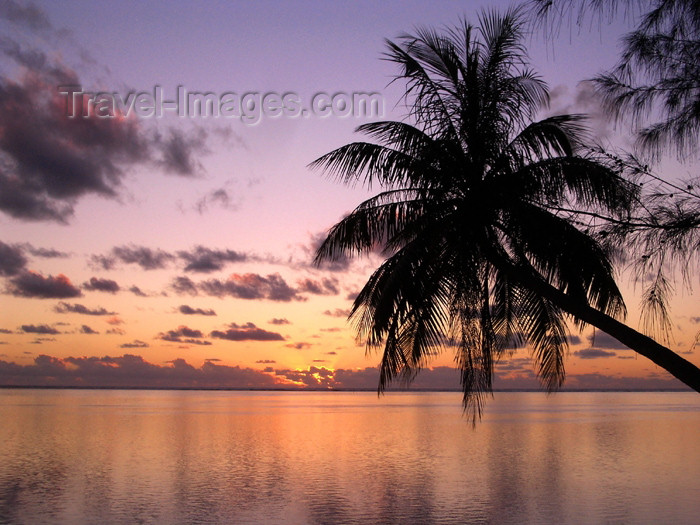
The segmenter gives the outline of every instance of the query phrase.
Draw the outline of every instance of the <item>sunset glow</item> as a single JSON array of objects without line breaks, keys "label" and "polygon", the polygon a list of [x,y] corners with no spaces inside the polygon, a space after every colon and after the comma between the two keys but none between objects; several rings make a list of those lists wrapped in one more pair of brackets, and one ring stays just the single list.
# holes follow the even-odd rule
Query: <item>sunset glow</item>
[{"label": "sunset glow", "polygon": [[[0,178],[0,386],[84,386],[111,387],[375,389],[379,356],[356,341],[354,327],[347,319],[354,297],[381,259],[379,255],[315,267],[311,260],[326,231],[371,193],[366,188],[345,186],[306,166],[335,147],[359,139],[352,130],[368,120],[403,119],[402,86],[388,83],[396,72],[382,57],[384,38],[392,38],[420,24],[439,27],[476,12],[472,3],[356,2],[322,7],[311,2],[200,3],[170,2],[167,9],[154,2],[89,3],[79,2],[37,2],[35,10],[0,12],[1,39]],[[589,112],[592,131],[602,141],[627,147],[630,137],[606,122],[586,84],[578,83],[615,63],[614,45],[625,27],[613,24],[597,35],[575,35],[552,46],[534,36],[529,47],[532,63],[552,89],[551,112]],[[566,389],[683,389],[682,383],[605,334],[588,329],[571,333]],[[125,108],[150,107],[151,100],[128,99],[129,93],[153,93],[157,86],[173,104],[179,86],[196,93],[215,93],[223,109],[224,93],[236,93],[240,111],[257,111],[255,119],[181,115],[166,108],[161,115],[129,115]],[[700,365],[696,345],[700,322],[697,294],[678,280],[672,305],[673,332],[668,347]],[[518,348],[497,366],[496,389],[539,389],[526,348]],[[459,389],[459,379],[448,347],[416,378],[415,389]],[[61,94],[61,86],[79,86],[84,92],[118,94],[94,102],[86,117],[65,115],[70,97]],[[629,325],[638,327],[641,284],[634,284],[630,270],[621,266],[619,280],[627,299]],[[356,113],[348,105],[356,94],[380,94],[382,115]],[[295,94],[293,112],[286,113],[284,93]],[[314,97],[321,92],[330,96],[322,105]]]}]

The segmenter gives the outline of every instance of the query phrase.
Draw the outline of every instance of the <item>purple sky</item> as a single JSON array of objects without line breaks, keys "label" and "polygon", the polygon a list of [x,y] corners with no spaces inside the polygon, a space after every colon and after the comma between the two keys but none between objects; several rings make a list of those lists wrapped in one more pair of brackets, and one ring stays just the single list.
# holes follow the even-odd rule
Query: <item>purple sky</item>
[{"label": "purple sky", "polygon": [[[477,2],[355,2],[335,3],[295,2],[36,2],[6,1],[0,4],[0,247],[0,384],[92,384],[146,386],[263,386],[274,384],[373,388],[377,379],[377,355],[366,357],[345,320],[352,298],[378,261],[365,259],[318,270],[309,261],[321,234],[369,194],[361,188],[347,188],[306,168],[316,157],[357,138],[352,132],[358,124],[380,118],[402,119],[401,84],[388,85],[396,69],[382,58],[384,42],[420,25],[443,27],[465,17],[476,22]],[[120,95],[161,89],[167,99],[174,98],[179,85],[191,92],[293,94],[306,109],[317,94],[376,93],[383,101],[383,116],[265,116],[254,126],[237,119],[202,117],[181,118],[166,110],[164,118],[66,119],[66,98],[58,88],[67,85]],[[527,41],[533,64],[552,88],[552,111],[588,112],[597,137],[625,146],[629,140],[605,120],[588,85],[579,82],[614,64],[622,23],[589,32],[565,31],[549,45],[538,34]],[[567,363],[569,386],[577,388],[678,386],[652,365],[624,349],[588,340],[590,332],[578,334]],[[696,298],[681,292],[674,303],[674,349],[689,353],[699,323]],[[505,385],[534,385],[526,349],[521,349],[499,370]],[[453,356],[445,354],[417,386],[458,386],[450,371]],[[629,287],[630,322],[635,325],[638,295]],[[510,3],[491,2],[489,8]]]}]

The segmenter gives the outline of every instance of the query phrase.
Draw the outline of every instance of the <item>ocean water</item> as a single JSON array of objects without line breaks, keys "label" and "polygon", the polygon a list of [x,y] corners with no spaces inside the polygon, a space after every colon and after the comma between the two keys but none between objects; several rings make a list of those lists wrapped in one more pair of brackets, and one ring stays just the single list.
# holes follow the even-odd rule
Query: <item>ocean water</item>
[{"label": "ocean water", "polygon": [[205,523],[248,524],[271,523],[326,524],[589,523],[700,524],[700,396],[695,393],[560,393],[549,397],[539,393],[498,393],[487,403],[485,416],[475,429],[463,415],[458,393],[391,393],[379,398],[371,392],[291,392],[46,390],[1,389],[0,394],[0,524]]}]

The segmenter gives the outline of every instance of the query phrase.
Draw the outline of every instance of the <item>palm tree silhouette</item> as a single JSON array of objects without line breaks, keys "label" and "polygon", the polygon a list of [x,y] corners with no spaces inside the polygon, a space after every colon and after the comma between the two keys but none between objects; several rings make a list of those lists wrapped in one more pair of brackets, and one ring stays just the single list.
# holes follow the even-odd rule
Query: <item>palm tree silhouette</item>
[{"label": "palm tree silhouette", "polygon": [[347,184],[380,185],[382,192],[362,203],[331,229],[316,254],[316,264],[381,248],[386,258],[357,296],[350,317],[369,350],[383,348],[379,387],[380,392],[396,377],[409,381],[441,348],[454,347],[461,374],[465,406],[476,417],[482,410],[482,394],[491,391],[494,364],[517,343],[530,344],[539,379],[550,392],[563,384],[569,317],[578,325],[592,324],[664,367],[696,390],[700,389],[700,370],[674,353],[619,321],[627,311],[614,279],[611,255],[600,242],[556,212],[560,209],[580,208],[622,218],[628,215],[638,190],[607,157],[586,149],[581,115],[560,115],[533,122],[537,112],[549,98],[545,83],[528,67],[520,13],[513,9],[502,15],[493,12],[481,14],[479,28],[464,22],[442,34],[426,28],[389,42],[387,58],[400,66],[398,78],[406,81],[406,98],[412,123],[390,121],[365,124],[356,129],[376,141],[348,143],[311,163]]}]

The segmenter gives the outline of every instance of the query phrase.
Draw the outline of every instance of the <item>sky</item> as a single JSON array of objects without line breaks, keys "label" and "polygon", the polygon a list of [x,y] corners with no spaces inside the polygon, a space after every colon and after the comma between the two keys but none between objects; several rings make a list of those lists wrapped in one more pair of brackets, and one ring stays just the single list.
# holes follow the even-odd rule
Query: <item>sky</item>
[{"label": "sky", "polygon": [[[310,261],[325,231],[372,193],[362,187],[346,187],[307,166],[325,152],[357,139],[353,129],[364,122],[405,117],[401,84],[390,80],[397,71],[382,55],[386,41],[420,26],[444,28],[464,17],[473,22],[486,2],[284,2],[28,2],[5,0],[0,5],[0,385],[287,388],[376,388],[379,357],[357,342],[347,316],[354,296],[381,259],[374,256],[316,268]],[[615,64],[623,20],[588,31],[565,27],[553,42],[535,34],[526,41],[533,66],[551,86],[551,105],[542,113],[587,112],[596,137],[624,146],[631,142],[623,130],[607,121],[585,79]],[[588,330],[571,333],[566,388],[681,388],[681,383],[605,334]],[[678,283],[672,304],[673,334],[670,347],[700,365],[692,343],[700,327],[697,297]],[[538,388],[527,348],[519,348],[497,366],[496,388]],[[446,351],[417,377],[415,388],[459,388],[453,355]],[[619,276],[629,308],[628,324],[638,327],[639,286],[623,271]],[[181,93],[211,93],[212,106],[176,104]],[[371,95],[374,104],[364,105],[353,94]],[[490,2],[487,7],[508,7],[509,3]],[[88,104],[89,93],[103,93]]]}]

